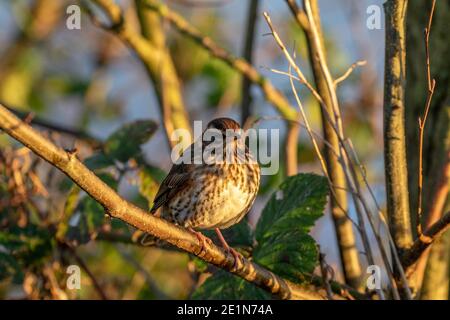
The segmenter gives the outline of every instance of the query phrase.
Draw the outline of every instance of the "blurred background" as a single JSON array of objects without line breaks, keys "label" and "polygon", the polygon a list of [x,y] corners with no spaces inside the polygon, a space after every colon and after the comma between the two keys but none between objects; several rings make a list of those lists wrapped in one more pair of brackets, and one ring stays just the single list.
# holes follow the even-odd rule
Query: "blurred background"
[{"label": "blurred background", "polygon": [[[154,135],[143,147],[144,160],[162,176],[171,168],[170,151],[161,123],[160,110],[153,86],[141,62],[115,35],[96,26],[87,13],[81,12],[81,30],[70,30],[66,27],[67,9],[74,1],[27,0],[0,1],[0,101],[23,115],[33,112],[33,123],[41,123],[46,136],[67,149],[78,148],[80,158],[85,159],[91,155],[96,141],[103,141],[125,124],[140,119],[151,119],[160,124]],[[0,279],[0,298],[49,298],[62,297],[87,299],[106,298],[126,299],[187,298],[196,286],[196,263],[186,254],[172,250],[122,243],[126,241],[103,241],[99,230],[96,235],[98,241],[86,241],[69,257],[59,251],[52,251],[53,259],[21,267],[22,275]],[[347,135],[352,139],[360,160],[364,165],[379,203],[384,207],[384,175],[382,145],[382,94],[384,47],[384,28],[369,30],[366,25],[368,5],[377,5],[382,10],[382,0],[349,0],[331,1],[321,0],[319,4],[330,68],[334,77],[341,76],[356,60],[367,60],[366,65],[354,71],[338,90]],[[184,101],[191,123],[195,120],[207,121],[224,115],[240,121],[241,76],[222,62],[213,58],[202,48],[176,31],[168,23],[163,23],[167,44],[180,79]],[[26,225],[31,219],[26,212],[30,203],[35,205],[34,211],[60,217],[65,213],[72,188],[64,177],[4,135],[0,136],[1,160],[11,164],[11,175],[3,175],[0,181],[0,211],[17,216],[19,223]],[[274,25],[286,45],[297,53],[297,60],[308,79],[312,79],[304,37],[285,2],[280,0],[259,1],[254,35],[253,65],[290,99],[291,105],[296,105],[288,77],[269,71],[270,67],[287,72],[288,64],[271,35],[262,15],[264,10],[270,14]],[[246,24],[248,20],[250,1],[226,0],[169,0],[164,2],[183,16],[203,33],[238,57],[244,54]],[[328,211],[318,222],[312,232],[329,264],[335,269],[337,281],[342,278],[332,222]],[[257,117],[274,117],[260,122],[259,128],[279,128],[283,139],[286,132],[285,122],[277,118],[278,114],[264,98],[259,88],[251,86],[251,114]],[[64,263],[84,266],[81,290],[59,292],[46,287],[45,281],[65,278]],[[124,170],[120,175],[118,190],[126,198],[145,207],[139,173],[132,170]],[[307,134],[302,128],[298,148],[298,172],[322,172]],[[285,168],[283,160],[278,175],[263,177],[260,194],[248,220],[253,226],[270,194],[283,178]],[[298,88],[313,129],[321,133],[319,106],[304,88]],[[139,27],[133,1],[118,1],[129,21]],[[22,174],[24,180],[33,179],[30,190],[21,190],[16,176]],[[51,132],[52,126],[65,129],[65,133]],[[9,182],[14,173],[16,181]],[[350,217],[355,214],[350,207]]]}]

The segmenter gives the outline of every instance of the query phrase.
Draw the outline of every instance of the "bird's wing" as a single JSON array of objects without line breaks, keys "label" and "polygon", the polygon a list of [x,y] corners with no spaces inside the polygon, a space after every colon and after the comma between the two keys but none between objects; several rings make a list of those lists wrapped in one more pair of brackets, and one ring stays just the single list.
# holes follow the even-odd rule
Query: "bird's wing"
[{"label": "bird's wing", "polygon": [[172,168],[166,177],[163,181],[155,197],[153,206],[150,211],[152,213],[156,212],[157,209],[165,204],[169,201],[179,192],[193,183],[192,173],[195,168],[194,162],[195,163],[196,148],[202,148],[199,150],[203,151],[203,145],[201,144],[192,143],[189,147],[184,150],[181,157],[185,156],[190,158],[190,163],[186,163],[182,162],[178,164],[177,163],[173,164]]},{"label": "bird's wing", "polygon": [[180,191],[189,185],[191,174],[193,168],[193,164],[174,164],[171,169],[169,173],[163,181],[155,197],[153,206],[150,211],[153,213],[160,207],[166,203],[174,196]]}]

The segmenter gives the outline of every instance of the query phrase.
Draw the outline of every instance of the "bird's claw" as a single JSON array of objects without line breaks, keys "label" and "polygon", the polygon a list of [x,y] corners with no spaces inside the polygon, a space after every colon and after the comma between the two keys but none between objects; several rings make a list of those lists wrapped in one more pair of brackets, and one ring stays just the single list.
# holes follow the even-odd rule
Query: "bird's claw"
[{"label": "bird's claw", "polygon": [[243,258],[242,254],[237,251],[233,248],[230,247],[228,251],[233,255],[234,259],[234,263],[232,269],[232,270],[236,270],[241,267],[240,266],[244,264],[243,259]]},{"label": "bird's claw", "polygon": [[189,228],[189,232],[190,230],[197,238],[200,243],[201,249],[199,253],[207,251],[206,250],[207,244],[210,245],[213,243],[211,239],[205,236],[200,232],[193,230],[195,229]]}]

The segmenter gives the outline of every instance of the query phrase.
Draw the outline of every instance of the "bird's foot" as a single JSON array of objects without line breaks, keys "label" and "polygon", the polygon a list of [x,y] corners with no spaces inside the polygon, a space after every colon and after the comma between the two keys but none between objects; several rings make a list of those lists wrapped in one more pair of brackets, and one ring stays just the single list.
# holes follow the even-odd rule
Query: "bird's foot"
[{"label": "bird's foot", "polygon": [[227,252],[232,254],[234,258],[234,263],[232,269],[233,270],[237,270],[242,264],[243,266],[243,258],[242,254],[241,254],[233,248],[229,246],[222,234],[220,230],[221,229],[216,228],[215,230],[220,241],[222,245]]},{"label": "bird's foot", "polygon": [[212,240],[202,234],[202,233],[191,228],[188,228],[189,232],[190,231],[196,236],[200,243],[201,249],[199,253],[206,251],[206,248],[207,244],[210,245],[213,243]]},{"label": "bird's foot", "polygon": [[233,248],[230,247],[228,251],[233,255],[234,259],[234,263],[232,269],[233,270],[237,270],[240,266],[244,264],[243,259],[243,255],[237,251]]}]

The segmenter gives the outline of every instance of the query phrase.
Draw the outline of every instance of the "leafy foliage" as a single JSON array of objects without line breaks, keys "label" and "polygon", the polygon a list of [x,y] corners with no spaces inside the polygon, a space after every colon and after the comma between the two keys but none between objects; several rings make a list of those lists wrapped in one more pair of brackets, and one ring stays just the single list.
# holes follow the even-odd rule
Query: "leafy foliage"
[{"label": "leafy foliage", "polygon": [[192,299],[201,300],[215,300],[213,299],[221,300],[230,299],[234,300],[251,299],[260,299],[262,300],[270,298],[270,294],[244,280],[225,271],[220,270],[209,278],[195,291],[191,297]]},{"label": "leafy foliage", "polygon": [[122,162],[125,162],[141,153],[141,145],[148,141],[155,131],[156,131],[157,125],[153,120],[138,120],[134,122],[126,124],[110,136],[105,143],[104,150],[105,155],[112,159],[115,159]]},{"label": "leafy foliage", "polygon": [[15,282],[20,282],[23,277],[24,271],[28,269],[41,264],[45,257],[47,257],[51,252],[53,245],[49,231],[30,224],[26,228],[21,228],[17,226],[12,226],[4,230],[0,231],[0,280],[12,276]]},{"label": "leafy foliage", "polygon": [[93,154],[92,156],[85,159],[84,164],[91,170],[97,170],[106,168],[113,165],[114,163],[113,159],[112,159],[103,153]]},{"label": "leafy foliage", "polygon": [[[91,197],[86,195],[82,197],[80,188],[78,186],[74,185],[67,199],[64,211],[64,220],[59,224],[57,232],[57,238],[61,240],[63,239],[78,244],[83,244],[88,242],[97,235],[98,230],[104,222],[104,217],[105,215],[103,207]],[[105,173],[99,173],[98,177],[111,187],[116,190],[118,186],[117,180],[112,175]]]}]

